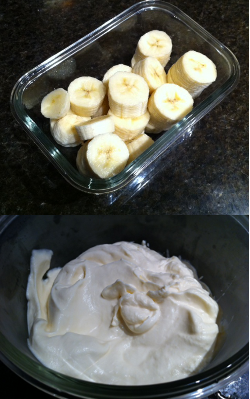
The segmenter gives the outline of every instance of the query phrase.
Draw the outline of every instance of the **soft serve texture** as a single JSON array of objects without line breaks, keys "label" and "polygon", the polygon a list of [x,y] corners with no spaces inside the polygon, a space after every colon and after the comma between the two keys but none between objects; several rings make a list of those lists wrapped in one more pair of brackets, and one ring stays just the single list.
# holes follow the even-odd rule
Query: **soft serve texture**
[{"label": "soft serve texture", "polygon": [[53,253],[49,250],[33,250],[31,258],[31,266],[27,289],[28,310],[27,314],[29,336],[27,345],[40,362],[49,368],[75,378],[107,384],[122,385],[143,385],[167,382],[181,379],[196,373],[206,366],[214,354],[219,329],[216,322],[219,308],[216,302],[198,279],[192,268],[175,256],[167,258],[152,250],[143,241],[142,245],[130,242],[118,242],[113,244],[98,245],[88,250],[61,268],[50,269],[50,264]]}]

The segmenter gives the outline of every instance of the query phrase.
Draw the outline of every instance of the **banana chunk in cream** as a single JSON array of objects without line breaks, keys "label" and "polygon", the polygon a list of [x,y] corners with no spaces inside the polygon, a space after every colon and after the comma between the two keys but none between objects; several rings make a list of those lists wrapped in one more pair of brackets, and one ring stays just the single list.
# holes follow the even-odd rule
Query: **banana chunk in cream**
[{"label": "banana chunk in cream", "polygon": [[27,314],[29,335],[28,346],[41,363],[54,370],[79,379],[114,385],[145,385],[172,381],[184,378],[198,372],[212,359],[219,331],[216,321],[218,314],[218,305],[199,281],[192,269],[175,256],[167,258],[152,250],[144,243],[118,242],[114,244],[98,245],[86,251],[63,267],[50,269],[50,264],[53,253],[49,250],[33,250],[31,260],[31,267],[27,289],[28,310]]}]

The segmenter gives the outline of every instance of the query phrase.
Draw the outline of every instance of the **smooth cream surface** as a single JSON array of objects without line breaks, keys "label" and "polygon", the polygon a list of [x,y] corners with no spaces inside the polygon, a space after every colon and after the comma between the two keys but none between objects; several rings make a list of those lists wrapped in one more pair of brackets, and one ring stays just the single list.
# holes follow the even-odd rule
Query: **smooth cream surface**
[{"label": "smooth cream surface", "polygon": [[128,385],[141,385],[172,381],[186,377],[197,372],[209,362],[213,354],[218,332],[216,321],[218,313],[218,306],[194,275],[193,270],[176,257],[166,258],[146,246],[127,242],[94,246],[63,267],[49,270],[51,258],[53,254],[51,250],[33,250],[31,260],[31,269],[27,287],[29,346],[34,355],[47,367],[76,378],[109,384]]}]

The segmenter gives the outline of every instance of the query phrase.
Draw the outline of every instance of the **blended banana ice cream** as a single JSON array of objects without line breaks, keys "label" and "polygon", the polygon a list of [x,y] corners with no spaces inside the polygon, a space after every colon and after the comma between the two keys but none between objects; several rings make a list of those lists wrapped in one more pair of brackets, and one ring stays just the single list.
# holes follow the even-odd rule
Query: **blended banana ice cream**
[{"label": "blended banana ice cream", "polygon": [[27,288],[28,312],[29,348],[42,364],[54,370],[84,380],[119,385],[145,385],[172,381],[184,378],[198,372],[210,361],[214,353],[219,330],[216,320],[218,315],[218,306],[198,279],[193,269],[176,257],[167,258],[152,250],[144,243],[117,242],[113,244],[98,245],[88,250],[61,268],[50,269],[50,264],[53,253],[49,250],[33,250],[31,260],[31,268]]}]

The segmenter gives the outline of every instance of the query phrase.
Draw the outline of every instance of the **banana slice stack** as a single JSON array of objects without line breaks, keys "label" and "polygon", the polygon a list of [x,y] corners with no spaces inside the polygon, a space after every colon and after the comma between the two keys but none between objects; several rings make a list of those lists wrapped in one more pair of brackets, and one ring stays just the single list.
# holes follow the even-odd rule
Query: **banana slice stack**
[{"label": "banana slice stack", "polygon": [[108,91],[109,105],[112,113],[117,116],[121,118],[136,118],[141,116],[147,112],[147,106],[149,94],[149,88],[145,80],[140,76],[136,74],[129,72],[116,72],[109,80]]},{"label": "banana slice stack", "polygon": [[141,37],[138,42],[135,53],[131,61],[132,69],[136,63],[145,58],[150,56],[156,58],[160,62],[163,67],[165,67],[169,61],[172,50],[172,41],[170,37],[165,32],[157,30],[153,30],[148,32]]},{"label": "banana slice stack", "polygon": [[72,81],[69,85],[68,90],[61,88],[55,90],[45,96],[41,103],[41,112],[43,116],[50,119],[50,127],[51,133],[57,143],[66,147],[81,146],[77,153],[76,166],[80,173],[95,178],[110,178],[119,173],[155,142],[148,134],[158,133],[168,129],[183,118],[192,110],[195,98],[217,78],[216,65],[205,55],[192,50],[184,54],[166,73],[165,68],[170,58],[172,47],[172,40],[164,31],[154,30],[143,35],[139,40],[131,61],[131,67],[123,64],[114,65],[104,75],[102,81],[90,76],[81,76]]},{"label": "banana slice stack", "polygon": [[[131,163],[136,156],[132,154],[138,154],[146,149],[149,145],[153,144],[153,140],[149,138],[146,134],[142,134],[149,120],[150,116],[147,110],[147,106],[149,94],[149,88],[145,80],[140,76],[131,72],[131,67],[126,71],[121,71],[121,69],[127,69],[120,65],[105,73],[106,85],[108,93],[109,107],[108,115],[96,117],[77,126],[77,132],[82,140],[90,140],[88,145],[78,151],[77,158],[77,164],[78,170],[82,173],[90,168],[94,175],[103,178],[108,178],[113,176],[122,171],[129,161]],[[142,141],[132,141],[139,135],[143,137]],[[147,144],[143,141],[147,138]],[[127,143],[128,139],[131,142]]]},{"label": "banana slice stack", "polygon": [[104,133],[106,134],[101,134],[95,137],[89,142],[86,155],[88,163],[91,169],[95,174],[101,178],[108,178],[114,176],[122,171],[125,167],[127,163],[129,157],[129,153],[128,149],[126,145],[120,137],[115,134],[111,133]]},{"label": "banana slice stack", "polygon": [[131,72],[132,70],[133,69],[129,66],[123,64],[119,64],[110,68],[105,74],[103,78],[103,82],[106,88],[107,89],[108,89],[109,79],[117,72]]},{"label": "banana slice stack", "polygon": [[159,87],[164,84],[167,83],[167,75],[164,68],[158,60],[158,59],[151,57],[147,57],[142,60],[136,63],[131,71],[143,77],[147,83],[149,88],[150,93],[151,93]]},{"label": "banana slice stack", "polygon": [[166,83],[155,90],[149,99],[148,105],[148,109],[150,114],[150,119],[148,124],[146,128],[146,132],[151,133],[160,133],[161,131],[169,129],[172,125],[179,121],[191,111],[193,107],[193,99],[187,90],[179,86],[174,84],[170,84]]},{"label": "banana slice stack", "polygon": [[91,77],[87,77],[83,76],[76,79],[69,84],[68,90],[70,101],[70,106],[72,111],[78,115],[90,117],[97,113],[98,110],[102,104],[106,94],[106,89],[104,84],[99,80],[95,78]]},{"label": "banana slice stack", "polygon": [[86,141],[86,140],[90,140],[95,137],[101,134],[110,133],[114,133],[115,129],[114,123],[112,117],[107,115],[102,116],[96,117],[88,121],[82,123],[75,127],[81,140]]},{"label": "banana slice stack", "polygon": [[144,114],[136,118],[121,118],[112,113],[110,109],[107,114],[111,116],[112,116],[115,127],[115,132],[124,142],[130,141],[134,138],[143,133],[149,121],[150,117],[150,115],[148,111]]},{"label": "banana slice stack", "polygon": [[133,140],[126,142],[129,153],[128,164],[132,162],[134,160],[153,144],[154,144],[154,142],[151,137],[144,133],[137,135]]},{"label": "banana slice stack", "polygon": [[186,53],[181,57],[178,60],[169,70],[167,76],[167,82],[176,84],[184,88],[195,98],[199,96],[203,90],[216,80],[217,76],[216,66],[208,57],[198,52],[191,50]]},{"label": "banana slice stack", "polygon": [[57,143],[63,146],[68,147],[73,147],[77,146],[81,144],[81,139],[78,134],[77,130],[77,126],[91,119],[90,117],[84,117],[77,115],[70,110],[69,110],[67,114],[63,117],[59,119],[50,119],[50,130],[52,135]]}]

